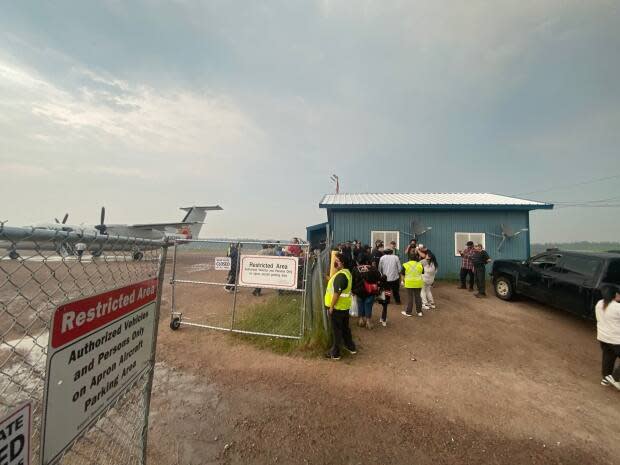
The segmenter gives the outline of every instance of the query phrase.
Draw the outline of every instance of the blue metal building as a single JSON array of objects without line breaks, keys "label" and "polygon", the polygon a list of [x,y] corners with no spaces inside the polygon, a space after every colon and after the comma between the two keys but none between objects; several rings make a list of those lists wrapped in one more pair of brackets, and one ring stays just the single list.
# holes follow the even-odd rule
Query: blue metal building
[{"label": "blue metal building", "polygon": [[462,261],[456,251],[462,249],[468,240],[482,243],[492,258],[525,259],[530,256],[530,235],[529,212],[535,209],[552,209],[554,205],[494,194],[476,193],[395,193],[375,194],[365,193],[361,194],[327,194],[318,205],[327,210],[327,224],[310,227],[308,231],[314,241],[320,240],[321,236],[329,239],[328,243],[333,244],[356,239],[365,244],[373,245],[376,239],[383,239],[386,245],[395,239],[401,259],[410,238],[414,237],[434,252],[439,262],[439,277],[457,276]]}]

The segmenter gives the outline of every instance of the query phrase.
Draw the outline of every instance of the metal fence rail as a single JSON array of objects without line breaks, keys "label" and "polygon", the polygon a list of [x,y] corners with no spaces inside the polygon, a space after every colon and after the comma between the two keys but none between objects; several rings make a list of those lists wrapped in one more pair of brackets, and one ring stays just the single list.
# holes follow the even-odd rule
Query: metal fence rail
[{"label": "metal fence rail", "polygon": [[[181,326],[191,326],[242,334],[292,339],[301,339],[305,330],[306,306],[306,288],[308,277],[309,245],[266,241],[229,241],[196,239],[176,242],[173,255],[171,286],[171,328],[176,330]],[[296,287],[285,290],[272,288],[259,289],[239,282],[239,271],[242,257],[250,255],[271,256],[290,246],[300,247]],[[231,270],[216,269],[215,261],[225,257],[231,258]],[[178,286],[183,286],[183,291],[178,290]]]},{"label": "metal fence rail", "polygon": [[[6,227],[0,225],[0,418],[25,401],[32,405],[32,435],[30,439],[33,463],[39,463],[41,457],[40,444],[50,318],[57,307],[69,300],[91,296],[133,283],[159,278],[157,314],[161,297],[167,242],[66,231],[52,231],[44,229]],[[152,368],[144,373],[102,413],[97,415],[86,429],[54,463],[71,464],[143,464],[146,456],[145,452],[149,402],[153,373]],[[154,360],[155,333],[150,355]],[[76,253],[83,248],[83,254]]]}]

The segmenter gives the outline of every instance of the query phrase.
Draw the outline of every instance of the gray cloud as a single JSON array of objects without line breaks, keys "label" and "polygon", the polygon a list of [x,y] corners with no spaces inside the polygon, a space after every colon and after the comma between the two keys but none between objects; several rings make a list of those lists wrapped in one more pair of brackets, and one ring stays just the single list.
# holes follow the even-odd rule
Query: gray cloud
[{"label": "gray cloud", "polygon": [[[47,4],[10,3],[0,20],[3,42],[0,48],[0,165],[5,178],[2,191],[23,193],[1,212],[15,224],[45,219],[60,209],[70,209],[86,221],[95,221],[98,206],[105,202],[115,221],[168,220],[180,204],[214,202],[226,207],[208,227],[212,235],[302,235],[304,226],[324,219],[316,204],[329,186],[328,175],[337,171],[348,191],[489,191],[509,194],[619,172],[620,68],[616,55],[620,40],[618,8],[613,1],[513,1],[489,2],[325,1],[310,2],[58,2]],[[613,239],[620,224],[610,209],[579,210],[535,213],[532,226],[534,239]],[[551,200],[597,199],[618,191],[612,182],[540,195]]]}]

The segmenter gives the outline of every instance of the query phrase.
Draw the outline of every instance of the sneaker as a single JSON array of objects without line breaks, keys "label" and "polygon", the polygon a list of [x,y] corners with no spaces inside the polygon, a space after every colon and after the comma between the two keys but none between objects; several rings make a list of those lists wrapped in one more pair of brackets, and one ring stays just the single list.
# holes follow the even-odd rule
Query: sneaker
[{"label": "sneaker", "polygon": [[[344,348],[351,354],[353,355],[357,354],[357,350],[355,349],[351,349],[345,346]],[[340,358],[339,356],[338,358]]]},{"label": "sneaker", "polygon": [[386,327],[387,325],[387,321],[382,319],[380,319],[380,322],[383,327]]},{"label": "sneaker", "polygon": [[401,314],[407,317],[411,317],[414,315],[409,313],[408,313],[405,311],[401,311]]},{"label": "sneaker", "polygon": [[370,330],[373,329],[374,326],[369,318],[368,320],[367,318],[366,323],[366,328]]},{"label": "sneaker", "polygon": [[341,358],[341,356],[340,355],[336,356],[334,356],[330,353],[329,352],[325,354],[325,358],[333,360],[340,360]]},{"label": "sneaker", "polygon": [[618,390],[620,390],[620,382],[615,380],[613,376],[614,375],[609,375],[605,377],[605,380],[609,382],[609,384],[613,386]]},{"label": "sneaker", "polygon": [[431,309],[431,307],[427,306],[422,306],[422,310],[425,311],[427,311]]},{"label": "sneaker", "polygon": [[431,304],[430,307],[432,309],[436,309],[436,308],[435,304]]},{"label": "sneaker", "polygon": [[605,378],[603,378],[600,383],[601,385],[605,386],[609,386],[610,384],[610,382]]},{"label": "sneaker", "polygon": [[421,312],[417,312],[416,314],[418,317],[422,317],[423,316],[423,312],[419,311]]}]

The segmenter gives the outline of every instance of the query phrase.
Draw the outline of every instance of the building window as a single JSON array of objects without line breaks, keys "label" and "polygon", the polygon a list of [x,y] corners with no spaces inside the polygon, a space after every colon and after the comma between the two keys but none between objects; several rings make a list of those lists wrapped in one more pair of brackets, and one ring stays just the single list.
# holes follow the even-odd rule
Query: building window
[{"label": "building window", "polygon": [[473,233],[455,232],[455,247],[454,252],[456,257],[461,255],[457,252],[460,250],[465,250],[467,241],[472,241],[476,244],[481,243],[486,250],[485,237],[485,233]]},{"label": "building window", "polygon": [[399,231],[371,231],[371,246],[374,247],[376,240],[382,240],[386,248],[388,247],[391,241],[396,241],[396,247],[398,250],[400,245],[399,242]]}]

